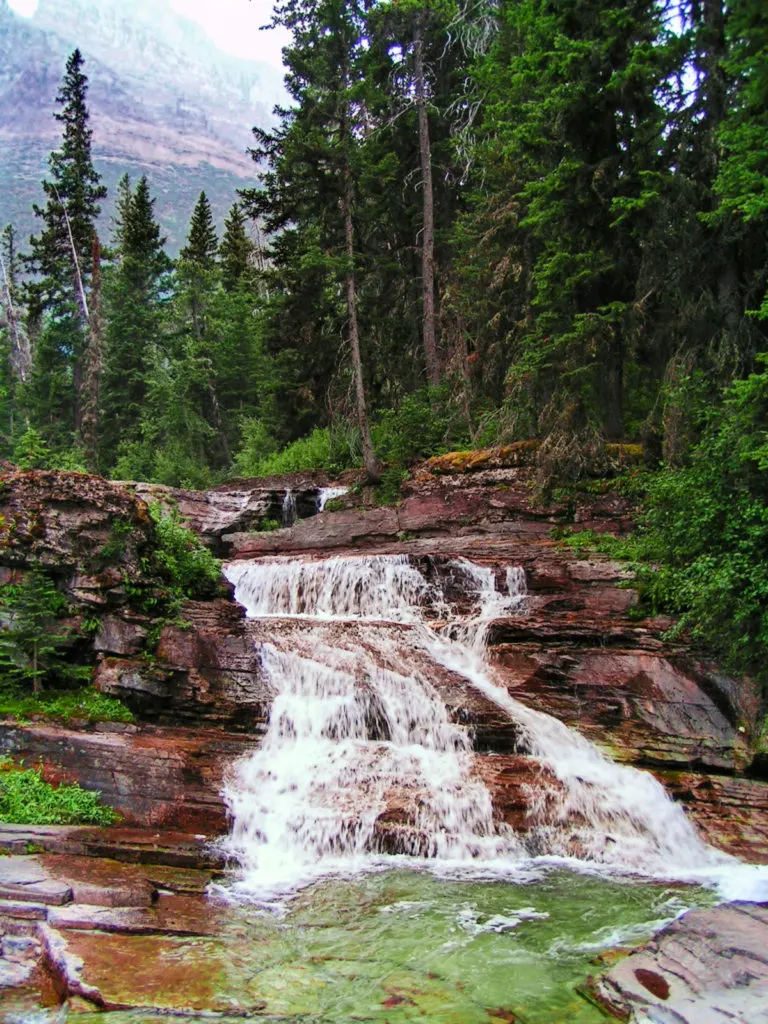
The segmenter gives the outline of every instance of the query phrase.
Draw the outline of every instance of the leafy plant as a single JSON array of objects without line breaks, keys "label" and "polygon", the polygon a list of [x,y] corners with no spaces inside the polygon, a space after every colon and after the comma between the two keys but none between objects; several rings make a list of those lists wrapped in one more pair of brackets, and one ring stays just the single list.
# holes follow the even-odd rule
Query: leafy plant
[{"label": "leafy plant", "polygon": [[17,684],[0,685],[0,715],[15,718],[41,717],[66,723],[74,719],[96,722],[104,721],[133,722],[133,714],[117,699],[103,694],[91,687],[73,691],[52,691],[36,694],[25,693]]},{"label": "leafy plant", "polygon": [[159,502],[153,502],[148,506],[154,524],[155,544],[146,568],[158,574],[169,586],[171,598],[179,600],[188,599],[203,599],[215,596],[220,590],[222,578],[220,561],[202,544],[194,533],[182,525],[177,511],[164,508]]},{"label": "leafy plant", "polygon": [[55,787],[43,779],[41,768],[17,769],[9,759],[1,759],[0,764],[0,822],[31,825],[88,824],[103,826],[114,824],[119,818],[115,811],[101,803],[99,793],[86,791],[76,784]]},{"label": "leafy plant", "polygon": [[359,460],[355,449],[347,436],[337,432],[332,432],[327,428],[317,428],[310,434],[291,443],[280,451],[274,451],[275,443],[269,436],[261,421],[256,420],[247,422],[244,428],[244,445],[236,457],[237,471],[246,476],[260,477],[323,469],[336,471],[358,465]]},{"label": "leafy plant", "polygon": [[768,373],[765,369],[733,384],[725,393],[724,402],[710,410],[702,439],[691,451],[689,463],[683,469],[666,469],[642,479],[646,490],[638,530],[629,538],[620,539],[584,532],[560,537],[576,550],[591,548],[632,561],[641,600],[647,609],[679,615],[673,636],[687,632],[690,638],[724,660],[733,671],[749,671],[768,686],[768,397]]}]

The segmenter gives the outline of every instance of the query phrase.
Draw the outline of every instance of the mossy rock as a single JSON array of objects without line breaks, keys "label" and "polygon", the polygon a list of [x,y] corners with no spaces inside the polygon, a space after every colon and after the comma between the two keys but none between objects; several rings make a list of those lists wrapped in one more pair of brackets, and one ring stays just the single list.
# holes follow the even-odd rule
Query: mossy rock
[{"label": "mossy rock", "polygon": [[522,441],[499,447],[484,449],[457,451],[434,457],[426,461],[422,470],[435,475],[448,475],[470,473],[489,469],[510,468],[533,465],[539,446],[539,441]]}]

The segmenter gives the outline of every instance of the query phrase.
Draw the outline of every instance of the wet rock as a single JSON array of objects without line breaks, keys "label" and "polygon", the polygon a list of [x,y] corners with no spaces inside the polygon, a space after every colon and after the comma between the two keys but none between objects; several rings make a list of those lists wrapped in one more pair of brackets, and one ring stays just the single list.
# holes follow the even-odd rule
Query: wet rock
[{"label": "wet rock", "polygon": [[284,497],[289,490],[295,502],[297,517],[301,520],[317,515],[320,488],[329,485],[329,476],[324,473],[298,473],[268,478],[234,480],[208,491],[191,491],[143,483],[129,483],[122,485],[147,502],[154,501],[173,509],[178,515],[183,524],[196,532],[206,544],[219,554],[223,554],[226,548],[224,535],[241,532],[257,531],[263,520],[282,522]]},{"label": "wet rock", "polygon": [[43,760],[45,777],[54,782],[78,782],[85,788],[100,792],[105,803],[115,808],[128,823],[179,829],[205,834],[216,834],[226,829],[226,813],[220,795],[223,775],[227,767],[252,744],[246,737],[199,729],[192,734],[182,729],[146,726],[132,732],[114,733],[95,728],[90,733],[57,726],[0,724],[0,748],[31,763]]},{"label": "wet rock", "polygon": [[72,898],[72,891],[70,886],[52,877],[38,858],[30,856],[20,857],[11,855],[0,859],[0,900],[50,906],[59,906],[70,902]]},{"label": "wet rock", "polygon": [[4,920],[9,921],[29,921],[44,920],[47,918],[48,908],[45,904],[40,903],[18,902],[4,899],[0,901],[0,922]]},{"label": "wet rock", "polygon": [[749,1024],[765,1024],[768,1020],[768,907],[747,903],[733,903],[706,910],[690,911],[664,929],[649,943],[619,963],[593,984],[593,990],[602,1004],[621,1018],[654,1024],[708,1024],[728,1020]]},{"label": "wet rock", "polygon": [[35,968],[33,964],[12,962],[7,960],[0,960],[0,992],[4,989],[11,989],[27,985],[31,979]]},{"label": "wet rock", "polygon": [[48,855],[40,858],[40,862],[50,876],[69,886],[75,903],[99,907],[143,908],[151,906],[156,896],[156,890],[139,867],[107,859],[96,859],[89,857]]},{"label": "wet rock", "polygon": [[80,996],[96,1007],[106,1010],[153,1010],[160,1014],[181,1015],[185,1013],[210,1015],[233,1012],[238,1016],[247,1016],[264,1008],[264,1000],[251,994],[250,986],[243,984],[242,972],[248,968],[225,942],[214,943],[202,936],[139,935],[72,930],[62,933],[43,925],[42,929],[48,961],[58,977],[62,988],[70,995]]}]

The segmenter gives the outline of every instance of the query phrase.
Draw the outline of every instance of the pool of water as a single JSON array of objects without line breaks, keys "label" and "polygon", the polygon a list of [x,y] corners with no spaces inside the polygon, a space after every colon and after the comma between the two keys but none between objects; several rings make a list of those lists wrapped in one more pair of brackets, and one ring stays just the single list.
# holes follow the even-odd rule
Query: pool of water
[{"label": "pool of water", "polygon": [[[129,1024],[161,1020],[194,1021],[208,1014],[221,1021],[247,1018],[299,1022],[378,1022],[382,1024],[428,1020],[434,1024],[497,1024],[516,1020],[528,1024],[594,1024],[606,1018],[579,991],[589,975],[604,971],[621,951],[644,941],[663,924],[690,907],[713,904],[715,894],[699,888],[603,878],[554,869],[527,883],[443,880],[421,871],[396,870],[316,884],[287,902],[282,915],[254,908],[213,903],[214,937],[103,935],[89,947],[87,935],[66,934],[85,949],[85,979],[95,983],[117,1004],[136,1008],[99,1016],[107,1024]],[[78,1014],[52,1010],[32,1012],[27,1002],[27,1013],[7,1007],[2,1020],[27,1024],[82,1019]]]}]

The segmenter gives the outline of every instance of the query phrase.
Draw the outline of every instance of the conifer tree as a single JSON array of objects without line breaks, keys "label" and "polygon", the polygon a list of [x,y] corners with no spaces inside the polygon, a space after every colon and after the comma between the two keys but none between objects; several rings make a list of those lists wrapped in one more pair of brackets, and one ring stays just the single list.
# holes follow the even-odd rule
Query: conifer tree
[{"label": "conifer tree", "polygon": [[32,359],[29,337],[24,320],[24,312],[21,302],[21,260],[16,241],[16,233],[13,225],[7,224],[0,237],[0,305],[2,312],[0,327],[5,335],[5,348],[7,352],[7,374],[3,375],[7,382],[6,390],[8,414],[8,435],[13,438],[18,418],[26,419],[21,403],[20,391],[29,379]]},{"label": "conifer tree", "polygon": [[[360,142],[367,129],[362,56],[365,51],[365,0],[286,0],[275,8],[274,21],[293,32],[292,44],[285,52],[289,72],[286,81],[297,108],[278,111],[282,122],[273,133],[254,129],[257,145],[252,156],[267,163],[263,192],[243,193],[252,216],[265,215],[267,230],[284,232],[273,250],[276,264],[290,267],[291,282],[286,298],[293,314],[314,322],[311,329],[322,337],[338,337],[340,327],[349,347],[351,387],[366,471],[372,481],[381,475],[371,442],[359,317],[359,251],[355,221],[356,183],[360,168]],[[321,364],[324,372],[337,361],[335,351],[321,342],[302,352],[304,380]],[[344,307],[340,310],[337,298],[339,284],[343,285]],[[314,395],[315,400],[325,405],[325,395]],[[283,320],[292,329],[291,315]]]},{"label": "conifer tree", "polygon": [[226,291],[231,292],[238,286],[248,274],[250,269],[250,258],[253,250],[253,246],[246,232],[244,215],[240,203],[234,203],[231,208],[228,217],[225,221],[224,232],[219,250],[221,269],[222,283]]},{"label": "conifer tree", "polygon": [[30,238],[29,269],[37,275],[29,290],[31,305],[43,321],[43,329],[36,348],[32,392],[34,411],[41,426],[49,436],[65,443],[71,431],[80,431],[82,410],[82,387],[88,331],[87,292],[90,284],[95,223],[106,191],[94,166],[91,153],[92,135],[86,101],[89,81],[83,71],[83,57],[78,49],[68,59],[57,101],[61,109],[53,115],[62,126],[61,148],[51,153],[49,160],[49,177],[41,183],[47,199],[45,206],[34,205],[34,213],[42,222],[40,233]]},{"label": "conifer tree", "polygon": [[215,265],[218,248],[218,240],[213,219],[210,203],[204,190],[199,196],[193,212],[186,244],[180,251],[180,259],[192,263],[209,270]]},{"label": "conifer tree", "polygon": [[159,343],[171,262],[164,250],[165,241],[154,213],[154,203],[146,176],[142,177],[132,191],[127,180],[121,183],[115,237],[119,246],[115,265],[111,270],[105,289],[106,337],[105,374],[102,398],[103,420],[100,461],[105,470],[113,464],[119,442],[130,444],[139,440],[141,418],[145,412],[149,375],[152,362],[151,348]]}]

